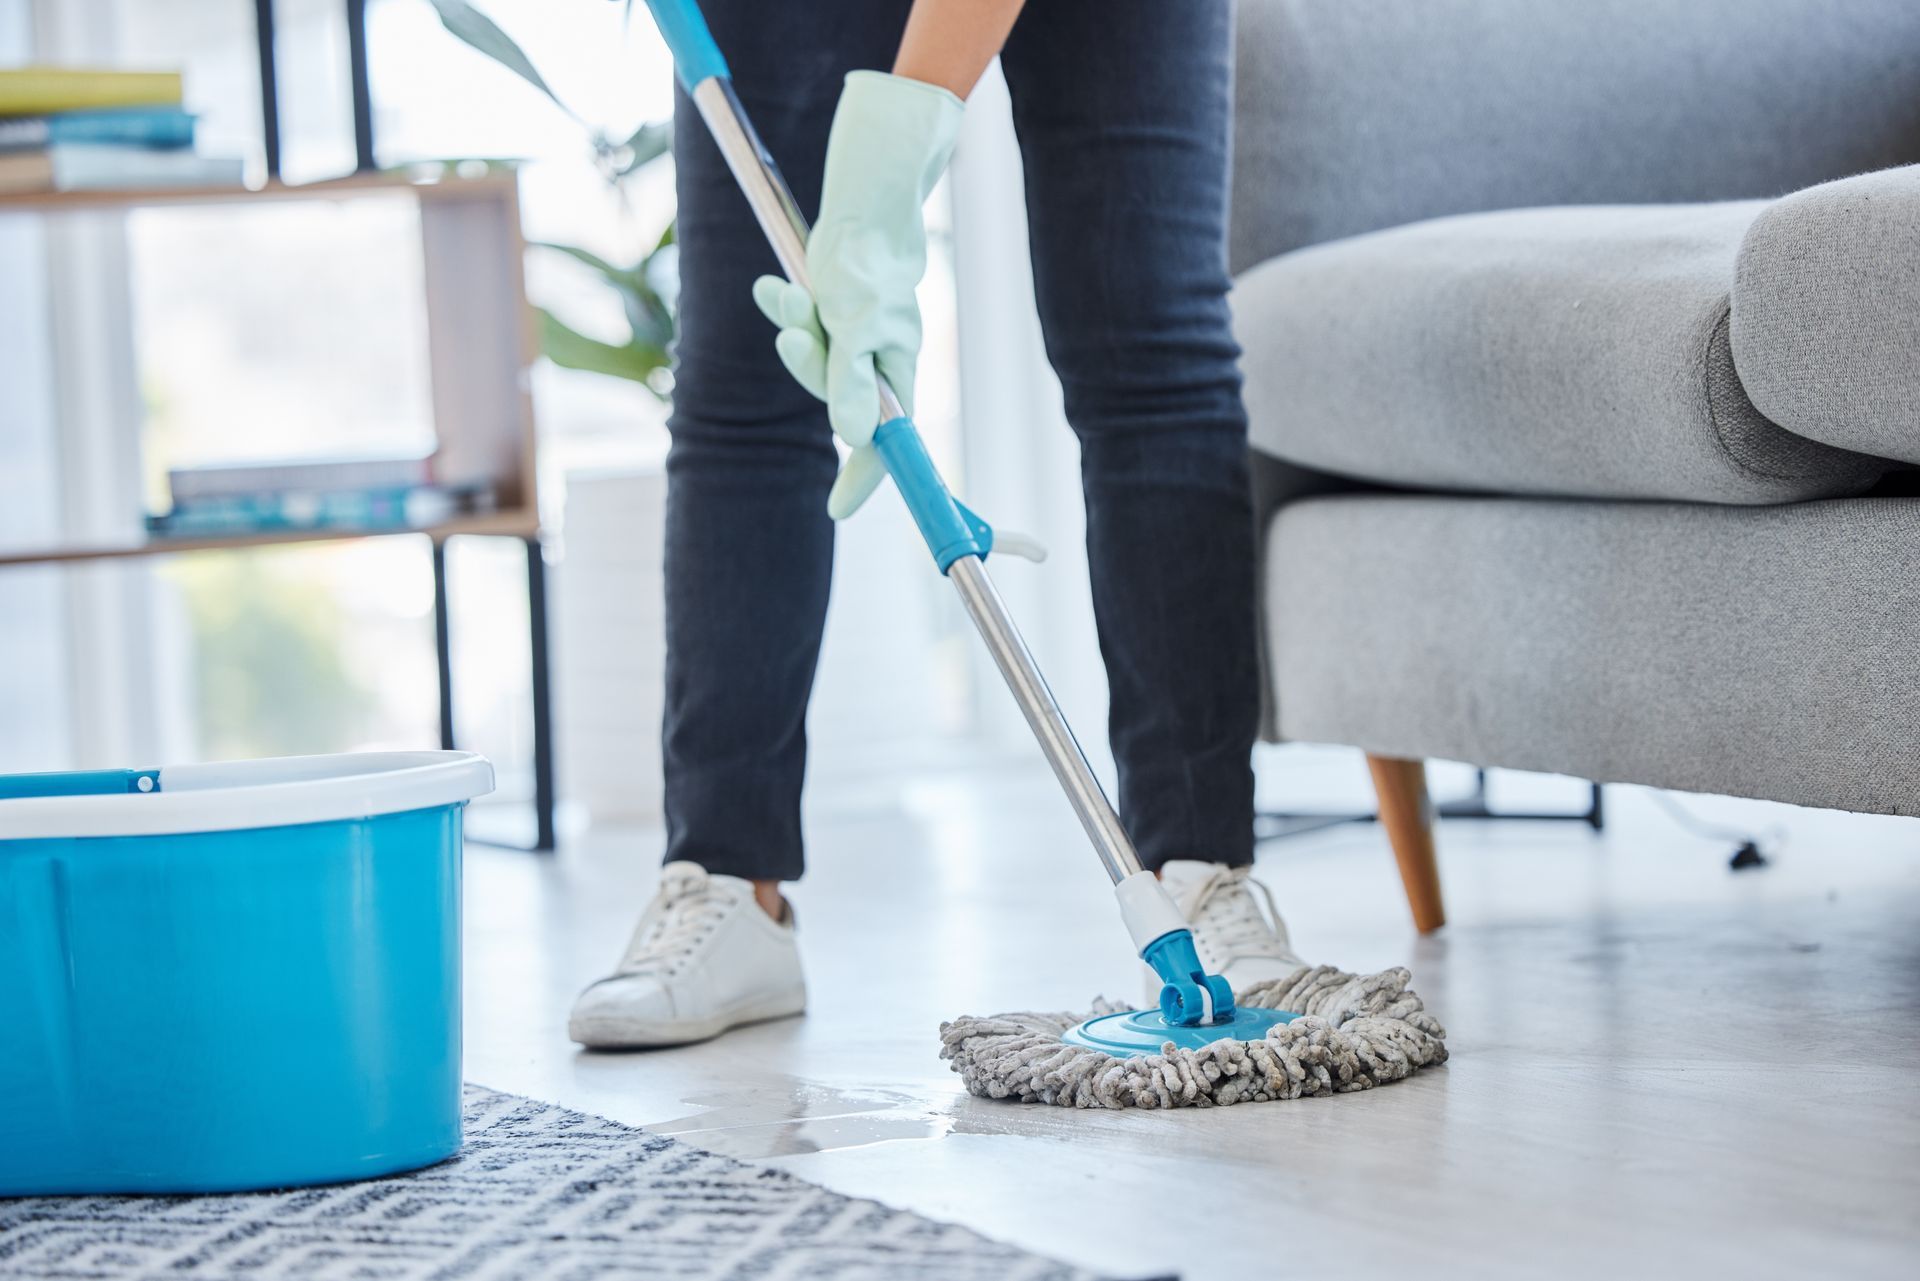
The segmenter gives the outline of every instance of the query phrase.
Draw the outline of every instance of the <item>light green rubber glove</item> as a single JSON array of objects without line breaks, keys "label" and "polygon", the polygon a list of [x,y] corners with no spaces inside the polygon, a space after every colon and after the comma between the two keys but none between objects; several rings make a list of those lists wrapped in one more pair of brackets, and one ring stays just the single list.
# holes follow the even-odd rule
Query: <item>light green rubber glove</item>
[{"label": "light green rubber glove", "polygon": [[[753,290],[755,301],[765,315],[781,328],[775,342],[777,352],[793,377],[809,392],[825,401],[828,397],[828,347],[810,294],[803,288],[777,276],[763,276],[756,281]],[[886,477],[886,467],[871,443],[854,447],[828,495],[828,513],[834,521],[846,519],[859,509]],[[911,378],[901,398],[903,406],[911,411]],[[875,395],[877,427],[877,389]]]},{"label": "light green rubber glove", "polygon": [[854,449],[828,503],[836,520],[854,512],[886,473],[869,445],[880,414],[876,374],[884,376],[910,414],[922,330],[914,291],[926,268],[926,239],[922,207],[950,157],[963,112],[962,101],[941,87],[879,72],[857,71],[848,74],[828,140],[820,214],[808,240],[808,267],[813,293],[778,277],[763,277],[754,285],[755,302],[781,330],[775,345],[784,364],[803,386],[826,401],[834,431]]}]

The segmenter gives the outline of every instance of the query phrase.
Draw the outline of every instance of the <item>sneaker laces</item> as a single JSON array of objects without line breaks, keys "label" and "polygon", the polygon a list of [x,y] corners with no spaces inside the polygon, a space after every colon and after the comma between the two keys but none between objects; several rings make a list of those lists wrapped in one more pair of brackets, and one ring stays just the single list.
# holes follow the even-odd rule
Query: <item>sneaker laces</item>
[{"label": "sneaker laces", "polygon": [[[1262,882],[1251,878],[1251,867],[1217,867],[1194,891],[1188,917],[1203,928],[1206,941],[1226,960],[1244,956],[1292,956],[1292,950],[1272,893]],[[1260,900],[1264,899],[1265,913],[1261,909]],[[1259,891],[1259,900],[1252,891]]]},{"label": "sneaker laces", "polygon": [[663,973],[673,975],[683,967],[700,944],[728,915],[736,905],[731,896],[704,879],[668,879],[636,928],[620,966],[621,975]]}]

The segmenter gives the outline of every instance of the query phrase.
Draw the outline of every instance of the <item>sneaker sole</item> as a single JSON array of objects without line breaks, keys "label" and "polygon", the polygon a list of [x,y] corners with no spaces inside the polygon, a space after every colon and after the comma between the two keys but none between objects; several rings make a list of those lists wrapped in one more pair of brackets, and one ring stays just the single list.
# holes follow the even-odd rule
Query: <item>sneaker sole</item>
[{"label": "sneaker sole", "polygon": [[604,1017],[569,1019],[569,1038],[586,1048],[607,1050],[661,1048],[696,1044],[713,1039],[732,1029],[802,1015],[805,1010],[805,994],[803,990],[754,1001],[704,1020],[661,1023]]}]

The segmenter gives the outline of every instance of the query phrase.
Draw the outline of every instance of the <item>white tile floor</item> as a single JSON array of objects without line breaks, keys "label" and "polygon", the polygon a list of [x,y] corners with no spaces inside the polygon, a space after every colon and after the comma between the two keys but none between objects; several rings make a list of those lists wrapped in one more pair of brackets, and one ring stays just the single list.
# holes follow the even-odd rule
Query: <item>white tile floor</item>
[{"label": "white tile floor", "polygon": [[1787,841],[1768,869],[1728,873],[1725,844],[1686,834],[1630,788],[1610,791],[1615,820],[1602,838],[1568,824],[1454,825],[1440,834],[1452,924],[1429,940],[1413,935],[1383,838],[1363,827],[1264,847],[1260,862],[1306,955],[1361,970],[1403,963],[1450,1031],[1450,1065],[1371,1094],[1173,1114],[1076,1112],[968,1099],[936,1055],[941,1018],[1013,1008],[1081,1008],[1094,993],[1133,994],[1136,978],[1099,869],[1038,768],[1024,766],[838,790],[810,810],[814,870],[796,893],[812,992],[811,1015],[676,1052],[580,1054],[563,1035],[569,998],[615,956],[653,879],[661,838],[649,831],[592,833],[553,859],[475,848],[468,864],[468,1078],[625,1120],[1122,1275],[1370,1277],[1915,1276],[1920,1263],[1920,822],[1702,804],[1701,811],[1785,826]]}]

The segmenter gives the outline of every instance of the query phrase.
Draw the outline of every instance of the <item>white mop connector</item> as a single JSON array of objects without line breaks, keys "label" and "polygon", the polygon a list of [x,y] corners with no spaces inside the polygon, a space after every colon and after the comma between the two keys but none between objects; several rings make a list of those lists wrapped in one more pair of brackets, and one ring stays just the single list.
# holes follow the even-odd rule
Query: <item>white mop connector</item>
[{"label": "white mop connector", "polygon": [[1235,1008],[1231,986],[1223,976],[1206,974],[1186,919],[1154,873],[1140,869],[1122,878],[1114,886],[1122,917],[1138,953],[1164,981],[1158,1002],[1162,1017],[1173,1025],[1205,1026],[1232,1022]]}]

